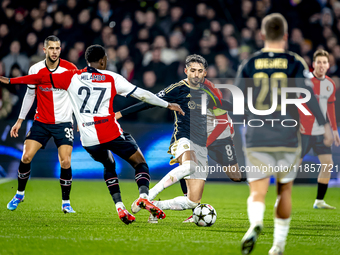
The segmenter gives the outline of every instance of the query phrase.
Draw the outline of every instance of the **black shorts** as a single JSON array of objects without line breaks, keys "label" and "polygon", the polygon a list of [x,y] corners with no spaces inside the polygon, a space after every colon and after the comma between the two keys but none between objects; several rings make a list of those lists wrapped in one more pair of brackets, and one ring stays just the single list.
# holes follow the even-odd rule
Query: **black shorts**
[{"label": "black shorts", "polygon": [[215,140],[207,149],[208,149],[208,156],[222,166],[231,166],[237,164],[237,160],[236,153],[234,145],[233,140],[231,137],[227,137],[227,138]]},{"label": "black shorts", "polygon": [[109,142],[92,146],[84,147],[86,151],[90,154],[93,159],[97,161],[102,163],[106,161],[108,153],[106,152],[110,151],[122,158],[122,159],[127,160],[137,151],[139,147],[133,137],[129,134],[124,132],[122,135],[115,139]]},{"label": "black shorts", "polygon": [[58,148],[62,145],[68,145],[73,146],[73,142],[74,138],[73,133],[73,126],[71,122],[66,123],[54,124],[45,124],[38,121],[33,121],[33,124],[30,130],[26,136],[25,140],[28,140],[27,139],[36,141],[42,144],[42,149],[44,149],[48,141],[51,137],[53,137],[55,143]]},{"label": "black shorts", "polygon": [[301,134],[302,147],[301,154],[301,158],[302,158],[309,152],[312,147],[313,149],[313,150],[316,155],[331,154],[332,154],[331,149],[331,147],[329,147],[325,146],[323,142],[324,136],[322,135],[312,136],[314,135],[305,135]]}]

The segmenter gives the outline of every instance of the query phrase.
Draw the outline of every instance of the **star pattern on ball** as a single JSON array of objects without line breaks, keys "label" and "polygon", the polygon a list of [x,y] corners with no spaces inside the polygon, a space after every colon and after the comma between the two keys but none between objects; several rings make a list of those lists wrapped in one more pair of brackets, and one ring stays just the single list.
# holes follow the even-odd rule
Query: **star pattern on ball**
[{"label": "star pattern on ball", "polygon": [[201,210],[204,208],[205,208],[205,204],[201,204],[199,205]]},{"label": "star pattern on ball", "polygon": [[201,211],[199,215],[197,215],[198,219],[199,222],[201,220],[204,221],[204,217],[207,215],[202,214],[202,213]]},{"label": "star pattern on ball", "polygon": [[209,210],[211,211],[207,214],[210,215],[213,217],[216,216],[215,210]]}]

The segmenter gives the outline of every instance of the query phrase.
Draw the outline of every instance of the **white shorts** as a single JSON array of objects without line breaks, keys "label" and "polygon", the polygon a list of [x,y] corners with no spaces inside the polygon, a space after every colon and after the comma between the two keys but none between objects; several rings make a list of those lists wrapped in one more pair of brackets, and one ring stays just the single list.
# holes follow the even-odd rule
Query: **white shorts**
[{"label": "white shorts", "polygon": [[298,171],[298,167],[301,150],[301,148],[297,148],[295,152],[266,152],[252,151],[250,147],[250,149],[246,149],[246,165],[245,169],[240,169],[246,171],[247,177],[248,182],[252,182],[258,180],[270,177],[272,175],[277,178],[277,182],[282,183],[287,183],[293,181],[296,177]]},{"label": "white shorts", "polygon": [[185,179],[197,179],[206,180],[207,177],[209,173],[208,168],[208,156],[207,158],[208,153],[207,148],[202,146],[200,146],[190,141],[189,139],[185,138],[181,138],[175,142],[171,147],[170,149],[171,153],[174,157],[170,162],[170,166],[176,163],[178,163],[178,159],[184,152],[189,151],[193,151],[195,152],[198,164],[195,173],[185,177]]}]

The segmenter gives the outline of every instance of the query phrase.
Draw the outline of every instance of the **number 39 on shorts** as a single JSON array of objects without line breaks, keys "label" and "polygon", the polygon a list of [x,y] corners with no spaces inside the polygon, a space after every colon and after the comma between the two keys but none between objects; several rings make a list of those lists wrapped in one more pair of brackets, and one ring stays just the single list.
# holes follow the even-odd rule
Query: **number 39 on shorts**
[{"label": "number 39 on shorts", "polygon": [[65,133],[65,137],[69,139],[72,139],[73,141],[74,137],[73,132],[73,128],[66,128],[64,129]]}]

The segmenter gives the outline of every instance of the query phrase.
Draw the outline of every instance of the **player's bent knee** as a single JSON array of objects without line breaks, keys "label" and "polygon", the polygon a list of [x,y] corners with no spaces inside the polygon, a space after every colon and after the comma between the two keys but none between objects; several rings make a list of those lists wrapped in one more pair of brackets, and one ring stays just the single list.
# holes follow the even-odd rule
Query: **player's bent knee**
[{"label": "player's bent knee", "polygon": [[71,167],[71,159],[69,158],[65,158],[67,159],[61,159],[60,165],[62,166],[60,167],[66,169]]},{"label": "player's bent knee", "polygon": [[27,164],[31,162],[33,158],[34,157],[26,153],[25,152],[22,156],[22,159],[21,159],[23,163]]}]

